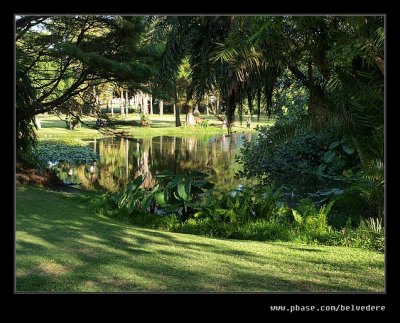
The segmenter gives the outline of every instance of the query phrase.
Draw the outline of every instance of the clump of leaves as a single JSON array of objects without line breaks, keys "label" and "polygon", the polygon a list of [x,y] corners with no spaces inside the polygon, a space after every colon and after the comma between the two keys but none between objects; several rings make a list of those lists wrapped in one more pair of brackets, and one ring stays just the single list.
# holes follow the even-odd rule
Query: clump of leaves
[{"label": "clump of leaves", "polygon": [[39,158],[41,160],[45,163],[66,162],[72,164],[83,164],[90,163],[97,160],[98,156],[91,148],[81,141],[62,142],[54,141],[48,141],[46,142],[40,142],[37,146],[35,152]]},{"label": "clump of leaves", "polygon": [[157,179],[157,183],[150,191],[139,188],[144,181],[145,175],[140,175],[131,183],[127,187],[123,192],[113,195],[113,199],[116,205],[120,208],[127,208],[130,214],[141,212],[164,214],[174,214],[179,216],[180,220],[184,221],[188,219],[190,215],[199,210],[200,196],[205,190],[213,188],[214,184],[204,180],[208,175],[198,171],[192,171],[187,173],[175,175],[168,172],[153,176]]},{"label": "clump of leaves", "polygon": [[205,191],[214,187],[214,184],[207,181],[204,179],[209,175],[198,171],[193,171],[183,174],[174,175],[169,173],[158,174],[154,176],[158,179],[158,183],[155,188],[156,190],[152,195],[157,205],[166,213],[178,213],[183,221],[187,220],[189,216],[199,210],[200,197]]},{"label": "clump of leaves", "polygon": [[229,192],[217,191],[211,192],[207,198],[202,202],[202,210],[194,215],[195,218],[209,218],[217,222],[244,223],[258,219],[273,219],[277,213],[279,205],[279,200],[281,196],[281,189],[276,189],[273,184],[268,186],[248,187],[243,187]]}]

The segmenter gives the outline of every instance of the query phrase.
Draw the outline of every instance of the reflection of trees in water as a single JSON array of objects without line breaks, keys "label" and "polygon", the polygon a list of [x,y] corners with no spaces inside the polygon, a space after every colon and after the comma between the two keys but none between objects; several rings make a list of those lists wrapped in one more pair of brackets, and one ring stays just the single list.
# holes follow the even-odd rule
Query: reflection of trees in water
[{"label": "reflection of trees in water", "polygon": [[187,137],[176,137],[162,136],[149,139],[132,140],[111,138],[96,141],[96,149],[99,153],[100,158],[96,166],[96,176],[90,180],[89,165],[76,167],[76,171],[83,186],[88,189],[101,188],[105,190],[114,192],[123,189],[129,181],[142,174],[147,174],[143,187],[148,188],[155,186],[155,174],[167,171],[174,173],[181,173],[196,169],[204,172],[210,175],[209,180],[221,188],[232,188],[238,182],[233,176],[239,169],[239,165],[234,160],[235,154],[239,153],[239,148],[244,139],[244,135],[234,134],[230,137],[203,138]]}]

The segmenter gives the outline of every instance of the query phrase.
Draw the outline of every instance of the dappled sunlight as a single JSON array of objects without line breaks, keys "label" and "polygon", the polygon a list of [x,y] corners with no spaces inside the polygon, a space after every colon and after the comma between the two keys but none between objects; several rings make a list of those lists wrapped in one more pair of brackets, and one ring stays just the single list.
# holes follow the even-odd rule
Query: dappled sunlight
[{"label": "dappled sunlight", "polygon": [[[247,241],[215,239],[176,233],[164,232],[130,226],[95,214],[89,209],[77,207],[85,206],[85,202],[70,201],[66,195],[51,194],[49,202],[59,212],[42,217],[38,211],[40,204],[33,204],[30,211],[17,208],[17,290],[88,291],[284,291],[292,290],[307,291],[351,290],[356,291],[383,290],[383,255],[369,251],[348,248],[317,246],[303,246],[291,243],[270,243]],[[17,199],[24,198],[36,190],[18,191]],[[74,217],[70,220],[70,208],[74,209]]]}]

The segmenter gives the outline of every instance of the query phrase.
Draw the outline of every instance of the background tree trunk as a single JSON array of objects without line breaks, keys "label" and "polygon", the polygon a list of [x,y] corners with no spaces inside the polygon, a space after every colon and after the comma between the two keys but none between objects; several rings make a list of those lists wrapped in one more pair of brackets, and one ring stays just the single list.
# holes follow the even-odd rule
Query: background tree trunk
[{"label": "background tree trunk", "polygon": [[125,110],[126,116],[128,116],[129,110],[129,106],[128,108],[129,104],[129,100],[128,91],[126,91],[125,96],[126,100],[125,98]]},{"label": "background tree trunk", "polygon": [[123,103],[124,99],[123,100],[124,96],[124,91],[121,87],[120,92],[120,111],[121,115],[124,115],[125,114],[124,109],[124,101]]},{"label": "background tree trunk", "polygon": [[159,115],[162,116],[163,114],[163,100],[159,100]]},{"label": "background tree trunk", "polygon": [[[95,101],[95,105],[98,103],[97,102],[97,97],[96,90],[96,86],[93,86],[93,97]],[[95,116],[95,106],[94,107],[92,105],[91,114],[93,116]]]},{"label": "background tree trunk", "polygon": [[150,114],[153,115],[153,98],[150,94],[149,98],[150,102]]},{"label": "background tree trunk", "polygon": [[175,83],[174,94],[174,103],[175,121],[176,127],[180,127],[181,126],[180,115],[180,109],[178,105],[178,97],[176,85]]},{"label": "background tree trunk", "polygon": [[232,133],[231,132],[231,129],[233,125],[234,121],[235,108],[236,100],[236,93],[235,89],[232,89],[230,92],[227,102],[226,113],[227,118],[227,122],[228,134]]},{"label": "background tree trunk", "polygon": [[195,124],[196,122],[194,116],[192,107],[190,107],[189,106],[188,111],[186,115],[186,126],[196,125]]}]

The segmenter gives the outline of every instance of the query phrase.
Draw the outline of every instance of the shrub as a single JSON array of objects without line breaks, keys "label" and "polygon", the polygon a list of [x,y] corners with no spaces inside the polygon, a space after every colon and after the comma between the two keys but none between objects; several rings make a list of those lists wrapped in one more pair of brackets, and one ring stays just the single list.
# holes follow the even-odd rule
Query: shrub
[{"label": "shrub", "polygon": [[271,219],[275,218],[279,207],[278,203],[281,196],[281,189],[278,189],[273,185],[262,185],[255,187],[243,187],[239,189],[228,192],[224,192],[215,190],[205,197],[201,205],[201,212],[195,213],[193,217],[200,218],[208,217],[217,222],[246,223],[258,219]]}]

